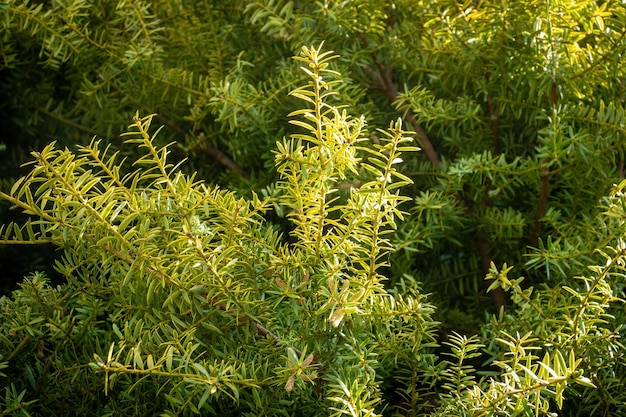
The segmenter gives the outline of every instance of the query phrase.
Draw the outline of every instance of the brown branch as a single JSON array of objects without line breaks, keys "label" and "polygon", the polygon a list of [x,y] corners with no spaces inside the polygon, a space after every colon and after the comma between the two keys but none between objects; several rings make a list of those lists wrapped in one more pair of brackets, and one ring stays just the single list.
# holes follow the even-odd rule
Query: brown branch
[{"label": "brown branch", "polygon": [[498,125],[499,113],[497,107],[494,106],[492,97],[491,93],[488,93],[487,100],[487,104],[489,116],[489,120],[492,133],[492,139],[494,154],[497,154],[499,151],[499,132]]},{"label": "brown branch", "polygon": [[[393,81],[393,69],[389,66],[384,67],[373,51],[371,56],[377,71],[368,66],[364,66],[364,70],[369,77],[374,87],[382,91],[392,103],[396,102],[399,96],[398,91]],[[440,158],[438,154],[426,132],[417,121],[411,109],[408,109],[404,117],[416,133],[421,147],[431,164],[436,167],[440,166],[441,162]],[[368,47],[369,43],[367,39],[363,34],[359,34],[364,48]]]},{"label": "brown branch", "polygon": [[[489,239],[482,233],[480,233],[475,242],[481,263],[482,272],[486,275],[488,274],[491,266],[490,245]],[[506,307],[506,298],[504,288],[498,287],[491,291],[492,300],[497,312],[499,312]]]},{"label": "brown branch", "polygon": [[193,148],[197,151],[203,152],[209,155],[218,162],[233,171],[237,172],[246,179],[250,179],[250,173],[245,170],[230,158],[223,152],[215,147],[209,144],[204,134],[200,133],[198,136],[199,144]]},{"label": "brown branch", "polygon": [[[238,312],[230,309],[223,303],[216,303],[215,301],[207,299],[208,302],[216,307],[220,310],[225,312],[231,316],[237,319],[237,321],[241,323],[246,322],[251,322],[257,330],[260,335],[264,337],[268,337],[278,342],[281,342],[281,339],[276,335],[258,322],[249,318],[245,316],[240,316]],[[300,357],[302,352],[294,348],[294,350]]]},{"label": "brown branch", "polygon": [[549,177],[551,173],[549,168],[545,167],[542,172],[541,179],[539,194],[539,198],[536,211],[535,220],[529,243],[531,247],[537,247],[538,243],[539,236],[541,231],[541,221],[546,212],[549,193]]},{"label": "brown branch", "polygon": [[92,135],[101,136],[106,136],[95,130],[78,123],[49,111],[43,107],[35,107],[35,110],[41,112],[46,116],[56,121],[78,130],[88,133]]},{"label": "brown branch", "polygon": [[[378,72],[366,66],[364,69],[372,79],[376,88],[381,89],[392,103],[397,102],[399,95],[392,79],[392,71],[391,67],[383,68],[375,57],[375,62],[378,68]],[[435,166],[440,166],[441,161],[437,152],[429,138],[426,132],[417,121],[412,110],[408,109],[404,117],[411,126],[412,130],[416,131],[418,141],[421,147],[431,164]]]},{"label": "brown branch", "polygon": [[[245,170],[219,149],[209,144],[203,134],[200,134],[197,138],[201,140],[194,149],[209,155],[219,163],[227,168],[240,174],[246,179],[250,179],[250,173]],[[155,115],[159,121],[169,128],[173,130],[180,135],[184,137],[192,133],[184,130],[179,126],[165,117],[159,114]]]}]

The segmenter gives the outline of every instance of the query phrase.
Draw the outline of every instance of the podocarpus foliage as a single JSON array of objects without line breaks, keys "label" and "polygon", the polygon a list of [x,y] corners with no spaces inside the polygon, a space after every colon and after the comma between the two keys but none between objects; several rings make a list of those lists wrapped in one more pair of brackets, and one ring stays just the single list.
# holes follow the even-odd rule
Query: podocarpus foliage
[{"label": "podocarpus foliage", "polygon": [[123,146],[118,136],[133,113],[155,114],[163,128],[158,145],[178,141],[171,149],[174,158],[188,157],[187,171],[243,194],[271,186],[276,178],[272,151],[275,139],[289,133],[288,113],[298,104],[286,93],[302,83],[304,75],[290,58],[302,46],[322,42],[342,56],[335,63],[347,80],[336,91],[353,114],[365,114],[371,127],[383,127],[401,115],[424,151],[405,157],[405,173],[416,183],[404,192],[413,199],[409,219],[392,238],[397,250],[389,276],[394,284],[416,286],[416,281],[436,297],[441,318],[450,328],[476,330],[485,309],[495,313],[506,301],[499,289],[487,295],[484,280],[491,263],[515,265],[514,274],[525,275],[530,283],[557,285],[595,262],[597,202],[624,176],[624,55],[626,48],[626,5],[621,2],[530,0],[512,2],[437,0],[290,1],[286,0],[207,0],[200,2],[103,0],[96,3],[83,0],[49,1],[12,1],[0,8],[0,120],[0,141],[7,142],[10,163],[0,165],[5,193],[10,188],[21,155],[55,140],[72,143],[97,135],[129,155],[134,148]]},{"label": "podocarpus foliage", "polygon": [[[398,170],[402,153],[415,150],[398,120],[381,133],[378,144],[363,144],[364,122],[329,104],[339,74],[327,67],[332,56],[307,47],[299,59],[310,81],[290,94],[305,101],[306,107],[292,113],[292,122],[301,132],[279,143],[276,159],[280,176],[278,205],[294,223],[290,245],[262,217],[272,201],[255,197],[247,201],[227,191],[209,187],[180,172],[167,161],[168,147],[156,148],[150,128],[152,117],[136,118],[126,139],[145,153],[130,166],[95,141],[73,153],[50,145],[36,155],[31,173],[17,182],[6,199],[37,219],[23,227],[9,226],[5,231],[19,241],[53,242],[65,252],[57,267],[69,283],[53,290],[37,275],[28,280],[13,302],[4,301],[8,336],[3,338],[3,359],[8,360],[11,392],[26,389],[36,412],[57,414],[65,404],[72,404],[72,413],[92,408],[103,414],[208,413],[223,415],[309,415],[355,413],[365,416],[381,409],[382,396],[377,372],[399,361],[415,372],[428,365],[433,337],[432,309],[419,294],[393,295],[384,289],[380,269],[386,266],[390,250],[389,234],[403,215],[397,206],[406,199],[397,190],[411,181]],[[7,407],[30,409],[17,393],[6,400]],[[22,299],[39,297],[35,312]],[[40,355],[35,364],[27,359],[34,348]],[[149,402],[138,402],[136,398],[155,398]],[[92,387],[90,394],[75,387]]]},{"label": "podocarpus foliage", "polygon": [[[552,289],[520,288],[520,279],[508,279],[509,268],[490,270],[491,284],[511,291],[517,310],[494,318],[482,339],[453,334],[442,344],[441,360],[434,355],[437,323],[431,317],[433,310],[422,295],[408,287],[403,293],[385,288],[382,270],[388,266],[391,233],[405,215],[399,205],[408,199],[399,192],[412,181],[402,173],[402,155],[415,150],[399,120],[378,133],[373,144],[365,140],[365,119],[351,117],[332,97],[341,75],[332,68],[334,55],[311,46],[297,58],[310,81],[290,93],[305,105],[289,115],[297,133],[277,144],[275,159],[280,178],[273,197],[246,199],[196,180],[168,162],[169,147],[155,147],[151,116],[136,117],[125,138],[144,154],[131,164],[95,140],[75,152],[50,145],[35,154],[30,173],[16,182],[6,199],[33,219],[24,225],[9,224],[2,229],[3,243],[52,242],[64,253],[56,267],[68,282],[52,289],[41,274],[28,277],[11,299],[2,298],[1,379],[6,384],[3,414],[44,415],[312,415],[541,415],[583,395],[590,409],[621,413],[618,358],[624,351],[610,306],[620,299],[624,275],[624,183],[601,205],[607,213],[599,228],[605,230],[608,246],[601,254],[607,261],[579,279],[581,285]],[[274,208],[291,220],[292,232],[282,237],[264,216]],[[491,374],[477,373],[480,358],[492,361]]]},{"label": "podocarpus foliage", "polygon": [[[609,189],[624,177],[623,102],[626,5],[621,2],[531,0],[512,2],[438,1],[285,1],[281,0],[184,2],[165,0],[147,2],[70,0],[66,1],[13,1],[0,6],[0,141],[8,144],[1,188],[10,192],[19,156],[56,138],[65,145],[98,135],[129,161],[119,175],[129,172],[130,162],[143,157],[132,143],[124,146],[118,136],[132,113],[155,114],[163,128],[152,145],[157,149],[170,141],[170,161],[190,157],[182,169],[224,186],[253,202],[252,190],[270,198],[266,209],[302,221],[289,202],[287,188],[274,186],[275,140],[293,131],[286,115],[300,105],[289,92],[308,78],[289,57],[305,45],[324,43],[341,55],[332,65],[347,78],[334,86],[337,100],[350,114],[366,114],[371,142],[381,139],[375,130],[402,115],[424,151],[403,155],[402,172],[415,182],[402,190],[413,199],[402,207],[409,213],[396,235],[386,235],[399,250],[390,254],[391,268],[376,270],[392,279],[385,285],[396,293],[432,291],[443,323],[440,364],[420,374],[421,365],[385,364],[375,368],[388,402],[413,413],[438,404],[450,414],[489,411],[511,414],[518,400],[504,394],[506,386],[515,392],[525,413],[527,394],[550,399],[550,388],[518,368],[522,364],[538,376],[540,369],[564,369],[571,357],[598,388],[566,386],[562,415],[624,414],[622,388],[626,373],[617,358],[623,349],[617,342],[624,311],[610,307],[610,294],[621,299],[620,258],[622,188]],[[110,308],[86,289],[49,289],[39,278],[26,284],[4,308],[19,317],[3,331],[14,388],[5,393],[10,404],[57,396],[61,414],[68,414],[65,404],[75,404],[76,415],[92,414],[93,404],[114,408],[126,397],[123,384],[104,394],[103,377],[72,373],[96,352],[105,361],[110,345],[121,340],[110,332]],[[496,393],[472,371],[491,357],[513,369]],[[484,310],[498,313],[487,289],[491,284],[511,290],[507,313],[482,320]],[[345,179],[328,186],[345,206],[350,187],[362,185],[348,169]],[[52,352],[62,352],[74,358],[56,372]],[[36,333],[36,328],[56,328],[57,345]],[[307,205],[310,215],[340,218],[341,209],[317,212]],[[137,384],[135,393],[163,399],[147,385]],[[40,319],[75,312],[68,324]],[[287,160],[280,167],[288,178],[299,170]],[[87,273],[80,268],[75,271],[92,280],[102,263]],[[313,231],[294,231],[310,241]],[[301,386],[295,378],[290,402]],[[283,238],[298,247],[298,238]],[[331,236],[325,243],[344,242]],[[468,334],[455,336],[450,327]],[[334,224],[335,233],[349,233]],[[259,218],[267,230],[275,227]],[[23,253],[30,258],[32,244]],[[489,399],[487,406],[475,398]],[[478,341],[471,333],[482,332]]]}]

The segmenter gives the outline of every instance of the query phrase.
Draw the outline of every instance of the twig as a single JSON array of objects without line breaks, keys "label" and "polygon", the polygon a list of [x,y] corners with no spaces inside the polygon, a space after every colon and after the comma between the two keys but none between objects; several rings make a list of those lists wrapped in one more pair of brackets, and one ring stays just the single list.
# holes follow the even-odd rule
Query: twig
[{"label": "twig", "polygon": [[546,212],[547,204],[549,193],[549,177],[551,173],[549,168],[545,167],[542,172],[541,176],[541,180],[539,194],[539,199],[538,201],[534,224],[529,243],[531,247],[537,247],[538,243],[539,236],[541,231],[541,221]]},{"label": "twig", "polygon": [[[250,318],[246,316],[240,316],[237,311],[230,309],[223,303],[216,302],[213,300],[207,298],[207,301],[212,305],[216,307],[220,310],[225,312],[231,316],[237,319],[238,322],[251,322],[257,330],[260,335],[264,337],[268,337],[279,343],[282,343],[282,340],[276,335],[257,321]],[[302,352],[296,348],[292,347],[299,357],[302,357]]]},{"label": "twig", "polygon": [[[201,140],[195,149],[207,154],[219,163],[231,170],[235,171],[247,179],[250,179],[250,174],[225,154],[225,153],[208,143],[202,134],[197,137]],[[186,131],[176,124],[162,115],[158,114],[156,116],[159,121],[183,137],[188,136],[191,132]]]},{"label": "twig", "polygon": [[[481,268],[483,273],[487,275],[490,269],[491,262],[490,249],[490,243],[488,238],[482,233],[476,238],[475,244],[481,261]],[[492,300],[497,312],[500,312],[504,308],[506,308],[506,298],[504,289],[501,287],[497,287],[491,291]]]},{"label": "twig", "polygon": [[95,130],[58,115],[42,107],[36,107],[36,110],[42,113],[48,117],[61,123],[78,130],[88,133],[92,135],[104,136],[99,132]]},{"label": "twig", "polygon": [[[393,82],[393,71],[390,66],[384,67],[374,52],[370,54],[377,69],[376,71],[365,65],[364,70],[368,75],[376,88],[381,89],[392,103],[397,102],[399,95],[397,89]],[[404,117],[416,133],[419,142],[425,154],[432,165],[436,167],[440,166],[441,162],[440,158],[437,152],[429,138],[426,132],[417,121],[411,109],[408,109]],[[360,34],[361,41],[366,49],[369,43],[364,35]]]},{"label": "twig", "polygon": [[493,138],[492,139],[494,155],[495,154],[499,153],[499,133],[498,122],[499,114],[498,110],[496,106],[494,106],[491,92],[489,92],[487,98],[487,104],[489,115],[489,120]]}]

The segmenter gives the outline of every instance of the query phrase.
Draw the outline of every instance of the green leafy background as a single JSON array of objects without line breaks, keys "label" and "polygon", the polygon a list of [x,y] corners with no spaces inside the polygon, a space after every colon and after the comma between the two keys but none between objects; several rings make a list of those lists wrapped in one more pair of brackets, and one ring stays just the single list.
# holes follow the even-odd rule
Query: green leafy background
[{"label": "green leafy background", "polygon": [[624,63],[626,7],[618,2],[582,1],[237,1],[63,1],[0,1],[0,105],[2,253],[3,322],[0,337],[0,413],[10,415],[184,415],[197,413],[227,415],[544,415],[623,415],[624,349],[618,338],[623,333],[624,137]]}]

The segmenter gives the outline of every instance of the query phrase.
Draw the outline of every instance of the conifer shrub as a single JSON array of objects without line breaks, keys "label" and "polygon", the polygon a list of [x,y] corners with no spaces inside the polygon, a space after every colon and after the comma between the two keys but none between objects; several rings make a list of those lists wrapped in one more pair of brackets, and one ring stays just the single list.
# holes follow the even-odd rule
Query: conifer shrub
[{"label": "conifer shrub", "polygon": [[[439,0],[365,0],[348,2],[341,0],[207,0],[200,2],[103,0],[31,1],[19,0],[0,4],[0,142],[7,144],[6,163],[0,165],[0,189],[8,193],[31,149],[40,149],[53,140],[63,146],[85,145],[95,135],[132,160],[140,156],[132,145],[124,145],[121,134],[133,113],[154,114],[162,128],[155,145],[171,144],[171,162],[187,158],[183,171],[251,198],[252,193],[271,195],[278,177],[274,162],[275,139],[292,133],[287,114],[298,106],[297,98],[286,93],[307,80],[291,58],[303,45],[324,43],[341,56],[333,64],[344,76],[344,83],[336,86],[336,98],[352,114],[364,114],[374,141],[378,129],[401,116],[423,151],[404,156],[403,172],[414,181],[403,192],[412,199],[404,208],[410,215],[391,238],[395,250],[388,275],[393,285],[421,286],[438,306],[437,317],[447,328],[472,333],[482,325],[484,310],[495,313],[510,301],[498,287],[488,294],[484,278],[493,263],[514,265],[513,274],[526,277],[528,285],[559,285],[601,260],[596,255],[598,203],[624,176],[624,66],[621,58],[626,52],[626,4],[620,2],[533,0],[510,2]],[[287,234],[290,224],[280,217],[274,220]]]},{"label": "conifer shrub", "polygon": [[[156,145],[160,130],[152,127],[154,116],[136,116],[124,138],[141,153],[133,161],[96,140],[73,151],[50,144],[34,154],[29,173],[0,196],[32,218],[26,224],[7,223],[1,230],[3,244],[53,243],[62,254],[55,267],[67,281],[53,288],[42,273],[30,275],[12,295],[1,299],[0,376],[4,389],[0,411],[4,415],[269,415],[528,416],[558,413],[565,415],[619,415],[624,413],[622,346],[620,342],[625,262],[625,182],[621,182],[598,205],[596,254],[586,271],[563,285],[530,287],[506,265],[491,264],[486,283],[509,293],[514,306],[489,317],[481,335],[443,334],[433,316],[434,308],[408,274],[390,286],[384,274],[390,266],[393,232],[406,217],[402,204],[410,199],[401,193],[413,182],[404,172],[404,157],[418,150],[400,120],[368,135],[365,118],[352,117],[335,94],[342,82],[333,53],[306,46],[296,58],[307,81],[289,93],[303,105],[289,114],[294,133],[276,144],[274,157],[279,179],[274,188],[244,196],[197,179],[169,161],[171,146]],[[292,231],[284,235],[267,218],[273,212],[288,219]]]},{"label": "conifer shrub", "polygon": [[[623,2],[536,0],[505,2],[441,0],[352,1],[208,0],[202,2],[101,0],[25,1],[0,2],[0,142],[5,146],[0,172],[2,243],[14,245],[2,258],[2,286],[21,287],[0,302],[3,313],[0,335],[0,415],[148,415],[163,414],[276,415],[378,414],[389,415],[624,415],[623,311],[624,161],[624,69],[626,6]],[[339,57],[311,48],[294,60],[302,46],[322,43]],[[128,134],[125,124],[138,111]],[[21,283],[23,271],[35,271]]]}]

